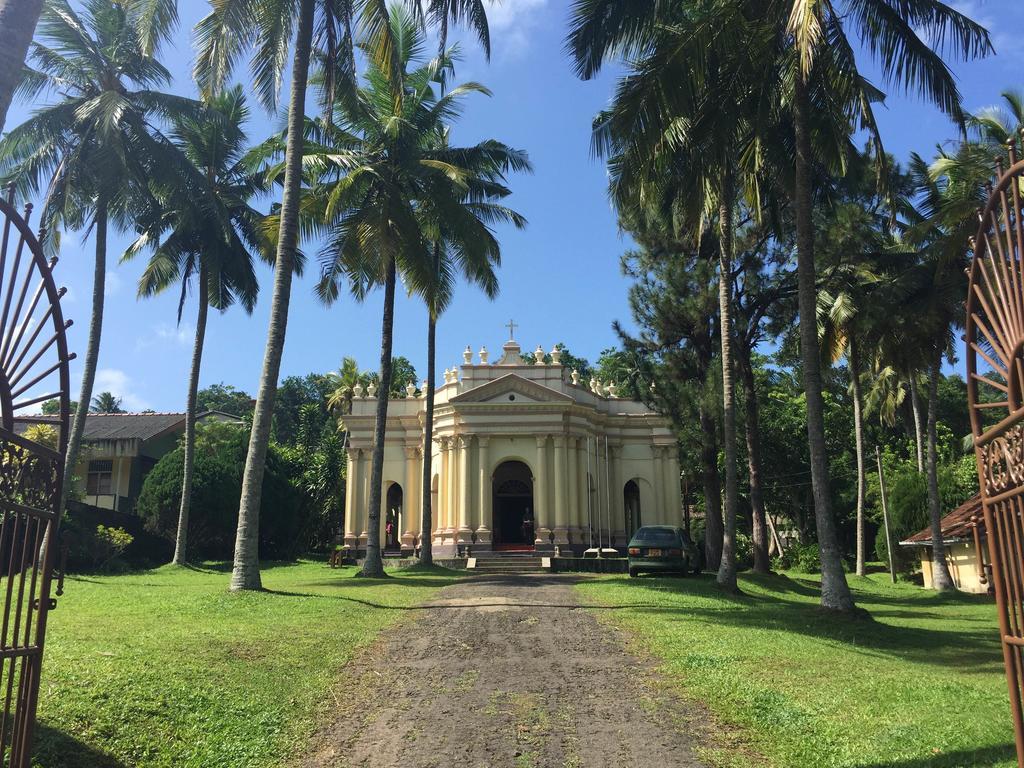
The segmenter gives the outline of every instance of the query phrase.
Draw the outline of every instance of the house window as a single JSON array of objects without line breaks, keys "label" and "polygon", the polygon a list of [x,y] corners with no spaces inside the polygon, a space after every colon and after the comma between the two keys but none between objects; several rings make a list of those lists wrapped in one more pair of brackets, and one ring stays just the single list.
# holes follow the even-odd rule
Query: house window
[{"label": "house window", "polygon": [[108,495],[112,494],[112,460],[94,460],[89,462],[87,475],[86,492],[88,496]]}]

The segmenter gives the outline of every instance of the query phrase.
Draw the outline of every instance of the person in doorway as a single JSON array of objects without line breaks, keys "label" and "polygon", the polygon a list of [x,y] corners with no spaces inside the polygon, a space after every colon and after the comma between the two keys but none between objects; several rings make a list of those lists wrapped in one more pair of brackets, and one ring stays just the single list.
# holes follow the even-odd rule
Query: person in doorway
[{"label": "person in doorway", "polygon": [[522,535],[525,542],[529,544],[533,543],[534,539],[534,526],[532,517],[528,514],[524,518],[522,525]]}]

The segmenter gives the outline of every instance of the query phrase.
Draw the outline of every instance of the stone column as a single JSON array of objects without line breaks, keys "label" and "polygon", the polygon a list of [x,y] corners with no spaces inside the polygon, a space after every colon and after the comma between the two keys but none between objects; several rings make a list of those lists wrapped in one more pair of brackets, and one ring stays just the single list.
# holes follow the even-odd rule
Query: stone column
[{"label": "stone column", "polygon": [[536,455],[536,478],[534,492],[534,509],[535,547],[550,548],[551,520],[551,512],[548,503],[547,454],[547,435],[536,437],[537,450]]},{"label": "stone column", "polygon": [[553,437],[554,457],[554,544],[560,547],[568,546],[568,508],[567,504],[568,478],[566,437],[562,436]]},{"label": "stone column", "polygon": [[448,440],[448,453],[445,500],[446,509],[445,516],[445,526],[442,532],[442,545],[451,545],[454,541],[455,530],[458,524],[457,517],[457,438],[453,437]]},{"label": "stone column", "polygon": [[492,485],[489,456],[489,440],[487,436],[481,435],[477,437],[478,516],[476,532],[476,544],[489,549],[492,539],[492,532],[489,526],[492,520]]},{"label": "stone column", "polygon": [[652,450],[654,458],[655,479],[654,486],[655,507],[656,507],[655,519],[650,521],[659,524],[663,524],[665,519],[665,511],[666,501],[665,497],[664,464],[664,450],[663,446],[653,446]]},{"label": "stone column", "polygon": [[368,507],[370,496],[370,468],[366,467],[369,451],[363,450],[359,464],[359,507],[357,511],[360,533],[358,539],[358,545],[360,549],[366,549],[368,538],[369,512]]},{"label": "stone column", "polygon": [[458,499],[458,518],[457,543],[461,545],[468,545],[472,543],[471,513],[470,502],[471,481],[469,456],[471,436],[465,435],[458,439]]},{"label": "stone column", "polygon": [[406,486],[404,490],[402,515],[403,531],[401,538],[401,546],[403,550],[412,550],[415,546],[417,533],[420,527],[419,516],[421,511],[419,503],[420,497],[417,491],[418,484],[417,479],[421,473],[422,468],[418,459],[420,450],[414,446],[405,446],[405,452]]},{"label": "stone column", "polygon": [[610,446],[611,504],[611,515],[612,546],[624,547],[628,543],[625,539],[624,500],[623,488],[624,484],[622,468],[622,446]]},{"label": "stone column", "polygon": [[348,469],[346,477],[345,522],[344,543],[345,547],[355,548],[357,544],[355,515],[358,508],[357,496],[359,487],[358,482],[359,471],[358,466],[358,458],[361,453],[361,449],[350,449],[348,455]]},{"label": "stone column", "polygon": [[448,471],[449,455],[447,438],[440,438],[438,442],[440,450],[440,467],[438,475],[438,484],[437,507],[435,511],[433,538],[433,545],[438,548],[442,543],[448,511],[447,497],[449,482]]},{"label": "stone column", "polygon": [[576,522],[578,533],[578,542],[582,550],[588,548],[590,539],[588,513],[588,500],[589,492],[587,472],[587,454],[588,446],[587,441],[584,437],[578,439],[576,455],[577,463],[577,495]]},{"label": "stone column", "polygon": [[579,490],[577,438],[570,436],[567,440],[568,481],[567,486],[567,516],[569,543],[575,549],[579,549],[580,540],[578,515],[579,505]]},{"label": "stone column", "polygon": [[682,525],[680,510],[681,502],[681,495],[679,485],[678,459],[675,457],[677,452],[674,447],[670,446],[665,448],[666,455],[664,464],[665,488],[666,499],[664,507],[664,523],[671,525]]}]

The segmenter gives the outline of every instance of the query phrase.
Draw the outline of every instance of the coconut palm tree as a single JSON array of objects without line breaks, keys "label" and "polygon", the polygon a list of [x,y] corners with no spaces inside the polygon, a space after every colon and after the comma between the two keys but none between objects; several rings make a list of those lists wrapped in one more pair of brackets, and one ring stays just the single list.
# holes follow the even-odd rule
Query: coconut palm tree
[{"label": "coconut palm tree", "polygon": [[43,5],[43,0],[0,0],[0,132],[4,128],[7,113],[15,94],[21,76],[21,72]]},{"label": "coconut palm tree", "polygon": [[[912,0],[896,7],[876,0],[852,0],[841,8],[833,4],[799,0],[788,3],[744,3],[720,2],[688,3],[684,14],[680,5],[669,3],[622,4],[614,0],[576,0],[567,44],[581,78],[594,77],[610,55],[634,59],[648,52],[663,29],[675,29],[697,39],[729,26],[739,12],[762,26],[764,47],[749,54],[760,87],[778,95],[791,119],[791,130],[778,131],[774,157],[789,157],[788,170],[779,177],[788,187],[795,218],[802,374],[806,397],[808,437],[816,524],[822,568],[822,606],[838,610],[853,610],[854,602],[846,582],[831,501],[824,424],[824,406],[816,321],[816,278],[812,214],[816,183],[813,175],[824,168],[842,169],[843,155],[834,154],[835,138],[848,136],[852,126],[864,127],[873,139],[876,159],[886,160],[871,107],[882,96],[858,70],[855,48],[846,34],[852,30],[882,71],[885,81],[901,90],[919,93],[956,120],[962,120],[961,99],[954,78],[941,57],[946,54],[970,59],[993,51],[986,30],[939,0]],[[832,144],[823,148],[814,141],[823,138]]]},{"label": "coconut palm tree", "polygon": [[[290,46],[294,35],[281,200],[269,326],[242,486],[231,590],[261,589],[257,547],[262,478],[271,432],[274,404],[286,331],[292,276],[298,257],[300,199],[303,165],[305,108],[311,61],[319,60],[323,63],[322,96],[328,116],[332,112],[336,81],[354,78],[355,64],[353,41],[358,32],[376,58],[387,61],[393,77],[397,76],[399,66],[385,2],[365,0],[300,0],[296,3],[281,3],[274,0],[241,0],[216,4],[194,30],[199,50],[193,72],[202,91],[209,95],[222,89],[239,57],[248,49],[255,48],[251,63],[254,89],[268,111],[275,111]],[[415,7],[418,13],[447,32],[447,23],[464,21],[474,30],[489,57],[490,40],[483,0],[431,0]]]},{"label": "coconut palm tree", "polygon": [[128,249],[122,259],[130,259],[147,250],[152,254],[138,284],[139,297],[152,297],[179,284],[178,320],[179,324],[189,290],[195,291],[198,305],[190,374],[187,387],[182,491],[173,564],[184,565],[187,561],[187,542],[194,462],[198,386],[209,307],[223,311],[236,302],[251,314],[259,290],[253,263],[253,253],[267,254],[269,247],[261,235],[262,215],[248,204],[259,190],[258,177],[247,165],[244,124],[248,116],[247,102],[240,85],[210,98],[206,109],[201,113],[174,119],[170,136],[187,161],[180,174],[168,173],[152,178],[151,188],[158,205],[147,220],[140,222],[141,235]]},{"label": "coconut palm tree", "polygon": [[[175,18],[168,14],[145,14],[130,12],[131,7],[111,0],[86,0],[80,13],[63,0],[50,0],[41,15],[39,37],[30,50],[30,66],[24,70],[20,93],[24,98],[37,99],[47,93],[59,94],[59,99],[38,109],[27,121],[10,131],[0,142],[0,176],[16,183],[27,195],[47,189],[41,222],[46,229],[45,245],[53,248],[60,229],[88,229],[95,237],[92,308],[78,404],[66,454],[66,473],[72,473],[79,456],[85,418],[91,401],[102,331],[108,227],[127,228],[141,204],[149,199],[146,181],[155,165],[166,171],[180,164],[180,155],[158,130],[159,119],[194,112],[200,105],[192,100],[159,92],[171,82],[171,76],[151,51],[169,32]],[[65,485],[63,505],[71,486]]]},{"label": "coconut palm tree", "polygon": [[751,148],[759,147],[761,131],[774,120],[771,92],[756,86],[767,41],[734,3],[731,9],[716,5],[718,27],[685,28],[669,9],[665,15],[674,22],[652,32],[646,46],[631,62],[629,71],[619,84],[610,107],[595,120],[594,145],[599,153],[610,157],[612,195],[619,208],[653,203],[670,206],[678,223],[698,234],[715,225],[719,244],[719,335],[723,408],[723,435],[726,479],[722,554],[717,581],[725,590],[736,591],[736,520],[738,496],[732,304],[736,217],[741,210],[758,216],[762,202],[762,163],[749,160]]},{"label": "coconut palm tree", "polygon": [[121,407],[122,399],[108,391],[104,391],[93,397],[89,408],[90,412],[95,413],[109,414],[124,413]]},{"label": "coconut palm tree", "polygon": [[402,6],[392,6],[390,24],[400,66],[397,73],[369,41],[361,46],[368,62],[364,86],[349,78],[339,78],[332,119],[313,121],[308,128],[307,166],[315,177],[304,208],[314,220],[322,221],[327,244],[321,251],[322,276],[317,293],[328,304],[338,299],[344,282],[359,299],[379,285],[384,288],[379,385],[371,472],[367,556],[361,573],[368,576],[382,576],[379,529],[384,444],[391,374],[394,297],[398,274],[409,289],[428,296],[435,292],[434,244],[451,250],[451,257],[440,260],[471,271],[476,264],[485,283],[499,248],[488,226],[497,207],[485,208],[475,204],[491,202],[493,181],[479,174],[491,167],[501,172],[528,169],[525,155],[493,140],[468,147],[449,147],[444,140],[445,126],[460,113],[462,100],[470,93],[489,93],[481,84],[465,83],[438,97],[441,79],[453,75],[453,52],[422,63],[426,36],[413,15]]},{"label": "coconut palm tree", "polygon": [[[498,281],[494,270],[500,263],[500,245],[489,228],[496,223],[510,224],[519,230],[526,226],[525,218],[497,202],[512,194],[505,184],[505,174],[513,165],[519,170],[530,171],[531,167],[524,154],[508,150],[496,142],[490,142],[490,152],[465,155],[463,162],[463,189],[446,181],[433,185],[436,192],[425,199],[421,212],[423,227],[430,244],[433,279],[423,290],[428,312],[424,442],[422,488],[430,489],[432,480],[432,441],[436,370],[436,327],[438,319],[451,302],[458,276],[478,286],[492,300],[498,293]],[[433,526],[430,494],[425,492],[422,497],[420,563],[432,564],[432,542],[430,534]],[[445,127],[438,148],[448,149],[448,131]]]}]

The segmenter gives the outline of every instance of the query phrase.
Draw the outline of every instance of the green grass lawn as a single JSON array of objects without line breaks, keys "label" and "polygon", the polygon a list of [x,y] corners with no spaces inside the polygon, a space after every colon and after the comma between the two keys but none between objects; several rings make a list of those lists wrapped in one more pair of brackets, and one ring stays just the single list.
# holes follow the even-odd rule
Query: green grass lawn
[{"label": "green grass lawn", "polygon": [[302,746],[321,716],[343,692],[331,691],[341,668],[356,648],[408,613],[402,611],[458,577],[452,571],[395,572],[395,578],[384,581],[353,579],[354,569],[332,570],[322,563],[269,564],[263,574],[267,593],[227,594],[228,572],[223,566],[192,570],[169,567],[134,575],[69,578],[65,595],[50,620],[44,665],[36,764],[45,768],[115,768],[125,766],[192,768],[253,768],[281,765],[281,757]]},{"label": "green grass lawn", "polygon": [[719,744],[734,742],[736,731],[749,750],[710,749],[712,763],[733,766],[904,768],[1017,766],[993,601],[965,595],[942,597],[907,584],[891,585],[886,574],[850,579],[857,601],[873,618],[852,620],[828,615],[818,607],[817,577],[791,574],[764,577],[740,576],[745,597],[725,598],[708,575],[697,579],[608,577],[581,582],[576,588],[592,601],[622,609],[595,611],[602,620],[625,629],[641,647],[663,662],[666,683],[691,699],[704,703],[730,735]]}]

